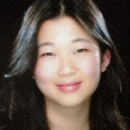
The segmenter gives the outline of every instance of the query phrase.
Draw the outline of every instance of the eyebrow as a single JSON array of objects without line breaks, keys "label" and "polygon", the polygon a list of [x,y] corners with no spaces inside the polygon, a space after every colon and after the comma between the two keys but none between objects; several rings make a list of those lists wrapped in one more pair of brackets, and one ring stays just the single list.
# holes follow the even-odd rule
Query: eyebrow
[{"label": "eyebrow", "polygon": [[44,46],[54,46],[54,44],[50,42],[42,42],[44,43],[40,43],[38,46],[38,48]]},{"label": "eyebrow", "polygon": [[[91,42],[87,39],[83,38],[75,38],[77,39],[73,39],[71,42],[71,43],[75,43],[82,42],[90,43]],[[38,46],[38,48],[42,47],[43,46],[54,46],[54,43],[50,42],[42,42],[44,43],[40,43]]]},{"label": "eyebrow", "polygon": [[89,43],[91,42],[87,39],[83,38],[77,38],[73,40],[72,39],[72,43],[82,42],[86,42]]}]

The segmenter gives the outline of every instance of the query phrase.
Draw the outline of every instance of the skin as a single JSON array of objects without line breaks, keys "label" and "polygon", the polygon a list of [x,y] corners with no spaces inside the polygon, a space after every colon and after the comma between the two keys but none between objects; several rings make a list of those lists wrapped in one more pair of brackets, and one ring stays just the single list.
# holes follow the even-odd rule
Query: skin
[{"label": "skin", "polygon": [[[38,87],[43,94],[46,105],[47,116],[50,126],[51,130],[66,130],[64,129],[73,130],[77,130],[81,129],[84,130],[89,129],[89,122],[88,120],[90,103],[92,94],[94,93],[98,86],[100,79],[101,73],[104,72],[110,61],[110,54],[108,50],[101,56],[100,49],[96,40],[85,31],[75,20],[67,16],[55,19],[51,19],[44,22],[40,28],[38,33],[37,42],[39,48],[38,51],[38,57],[34,73],[34,78]],[[81,82],[80,86],[77,90],[73,91],[63,91],[59,90],[57,86],[59,84],[68,83],[70,82]]]}]

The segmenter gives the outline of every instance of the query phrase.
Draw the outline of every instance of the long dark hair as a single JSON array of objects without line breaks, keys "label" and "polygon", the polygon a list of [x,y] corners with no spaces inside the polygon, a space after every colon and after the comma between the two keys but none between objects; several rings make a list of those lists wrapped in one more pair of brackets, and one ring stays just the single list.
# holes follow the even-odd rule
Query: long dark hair
[{"label": "long dark hair", "polygon": [[3,78],[2,87],[0,91],[0,110],[1,114],[4,118],[3,123],[6,122],[6,128],[9,127],[9,129],[14,130],[50,130],[46,119],[45,104],[43,98],[43,94],[39,90],[35,82],[32,77],[35,65],[37,58],[37,33],[41,25],[44,21],[58,17],[61,17],[66,15],[71,17],[75,19],[86,31],[98,41],[102,55],[106,49],[109,49],[111,56],[111,60],[110,64],[105,72],[101,74],[101,80],[98,87],[96,91],[92,96],[90,112],[90,130],[126,130],[126,125],[119,111],[121,95],[123,94],[125,87],[124,74],[124,70],[121,59],[118,55],[116,48],[108,33],[106,25],[102,14],[99,10],[91,0],[38,0],[32,4],[26,12],[23,21],[21,28],[18,34],[14,43],[14,47],[12,51],[11,62]]}]

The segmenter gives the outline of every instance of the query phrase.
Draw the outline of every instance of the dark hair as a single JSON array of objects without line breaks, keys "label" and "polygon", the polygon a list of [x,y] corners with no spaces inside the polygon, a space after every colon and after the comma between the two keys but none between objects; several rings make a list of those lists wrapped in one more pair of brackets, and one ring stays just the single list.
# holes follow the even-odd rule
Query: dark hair
[{"label": "dark hair", "polygon": [[[109,35],[104,19],[102,14],[91,0],[38,0],[32,4],[26,12],[23,21],[21,28],[14,43],[14,48],[12,51],[11,62],[5,75],[0,92],[0,110],[6,120],[7,125],[11,130],[15,129],[28,130],[40,130],[42,129],[49,130],[46,118],[45,105],[42,94],[37,87],[35,82],[32,77],[35,65],[37,58],[37,33],[42,23],[47,20],[67,15],[73,18],[92,36],[98,41],[102,54],[107,49],[109,49],[111,56],[111,60],[110,64],[105,72],[101,74],[101,80],[98,87],[96,91],[92,96],[90,112],[90,130],[126,130],[126,125],[120,113],[118,108],[120,105],[120,96],[124,91],[124,69],[120,57],[119,57],[115,46]],[[42,110],[44,105],[44,111]]]}]

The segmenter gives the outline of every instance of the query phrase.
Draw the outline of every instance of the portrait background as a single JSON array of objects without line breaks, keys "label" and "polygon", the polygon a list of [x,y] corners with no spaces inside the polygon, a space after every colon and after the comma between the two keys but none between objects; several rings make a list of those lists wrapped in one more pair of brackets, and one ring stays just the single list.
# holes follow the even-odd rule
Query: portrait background
[{"label": "portrait background", "polygon": [[[106,20],[107,26],[113,40],[116,45],[118,51],[121,58],[122,58],[126,71],[129,83],[130,84],[130,11],[129,6],[130,8],[129,0],[110,0],[112,1],[106,0],[94,0],[97,5],[103,14]],[[12,44],[17,34],[21,24],[21,21],[23,17],[24,13],[29,6],[30,4],[34,2],[34,0],[1,0],[0,3],[0,81],[2,77],[7,66],[9,62],[9,58],[11,54],[11,52]],[[129,92],[128,92],[126,96],[128,96],[130,100],[130,94]],[[128,110],[128,116],[130,119],[130,113]],[[130,107],[130,103],[128,103],[129,109]],[[130,85],[129,86],[130,89]]]}]

